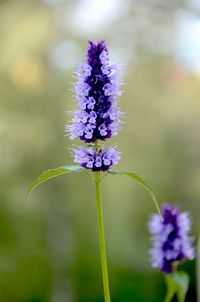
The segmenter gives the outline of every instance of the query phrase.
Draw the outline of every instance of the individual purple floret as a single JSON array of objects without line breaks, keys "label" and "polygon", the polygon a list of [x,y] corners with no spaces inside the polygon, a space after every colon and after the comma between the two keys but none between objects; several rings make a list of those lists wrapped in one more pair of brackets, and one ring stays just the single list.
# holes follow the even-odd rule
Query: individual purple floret
[{"label": "individual purple floret", "polygon": [[65,128],[68,133],[71,140],[78,137],[86,143],[91,143],[97,140],[105,140],[117,134],[119,128],[121,112],[117,107],[117,102],[116,97],[120,95],[119,85],[120,87],[119,68],[117,65],[112,65],[109,63],[108,50],[103,39],[101,42],[95,43],[89,40],[89,47],[87,51],[87,63],[80,63],[76,74],[77,82],[75,86],[75,93],[78,104],[79,110],[74,113],[73,116],[72,123]]},{"label": "individual purple floret", "polygon": [[174,262],[178,262],[182,261],[186,259],[192,260],[194,257],[194,250],[192,244],[193,239],[188,234],[191,229],[191,222],[189,216],[187,212],[180,213],[179,209],[175,206],[166,204],[162,207],[163,222],[158,214],[153,214],[149,222],[149,230],[152,236],[153,247],[150,251],[152,263],[152,267],[161,269],[165,273],[171,273],[173,270],[173,266]]},{"label": "individual purple floret", "polygon": [[81,166],[87,169],[91,169],[93,171],[106,171],[113,165],[117,164],[120,158],[120,152],[116,151],[113,146],[106,149],[101,149],[100,151],[96,152],[95,148],[92,147],[85,149],[81,147],[76,147],[78,148],[72,149],[72,150],[74,158],[74,161],[81,164]]}]

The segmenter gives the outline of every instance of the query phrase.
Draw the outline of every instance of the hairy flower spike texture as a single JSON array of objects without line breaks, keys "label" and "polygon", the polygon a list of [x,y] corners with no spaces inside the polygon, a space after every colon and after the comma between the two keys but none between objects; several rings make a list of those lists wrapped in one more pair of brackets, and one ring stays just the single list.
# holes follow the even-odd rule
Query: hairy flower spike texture
[{"label": "hairy flower spike texture", "polygon": [[[70,125],[65,128],[71,140],[78,137],[87,144],[95,143],[98,140],[104,141],[117,134],[120,127],[121,119],[121,112],[117,106],[117,97],[120,96],[120,74],[118,65],[112,65],[109,63],[108,50],[103,39],[102,41],[95,43],[89,40],[89,47],[87,51],[87,62],[79,64],[76,74],[77,81],[75,85],[75,95],[78,102],[79,109],[73,113],[73,118]],[[96,171],[105,171],[109,169],[111,165],[116,164],[120,158],[119,153],[112,147],[97,151],[94,146],[85,150],[82,148],[74,149],[74,161],[80,163],[82,167]]]},{"label": "hairy flower spike texture", "polygon": [[194,251],[192,245],[193,240],[188,234],[191,229],[191,222],[189,216],[187,212],[180,213],[179,209],[175,206],[167,204],[162,207],[163,221],[162,221],[158,214],[153,214],[149,222],[149,230],[152,236],[153,247],[150,251],[152,263],[152,267],[161,269],[166,274],[173,272],[173,264],[176,262],[180,262],[187,259],[192,260],[194,257]]},{"label": "hairy flower spike texture", "polygon": [[74,161],[81,164],[81,166],[87,169],[91,169],[93,171],[105,171],[109,169],[113,164],[117,164],[120,158],[120,153],[117,151],[112,147],[110,147],[106,149],[102,149],[97,152],[93,147],[86,149],[79,147],[81,148],[73,149]]}]

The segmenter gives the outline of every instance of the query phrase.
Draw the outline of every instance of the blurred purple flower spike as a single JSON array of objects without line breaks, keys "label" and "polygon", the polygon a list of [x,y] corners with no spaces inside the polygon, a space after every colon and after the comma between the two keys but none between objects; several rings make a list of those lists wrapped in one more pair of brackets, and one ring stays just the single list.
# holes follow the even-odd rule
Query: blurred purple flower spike
[{"label": "blurred purple flower spike", "polygon": [[191,261],[194,257],[194,250],[192,244],[193,238],[188,235],[191,229],[191,223],[190,218],[187,212],[180,213],[179,209],[175,206],[167,204],[165,204],[162,209],[163,220],[162,222],[158,214],[153,214],[149,222],[149,230],[152,236],[153,247],[150,251],[152,263],[152,266],[161,270],[167,274],[173,272],[173,264],[176,262],[180,262],[187,259]]}]

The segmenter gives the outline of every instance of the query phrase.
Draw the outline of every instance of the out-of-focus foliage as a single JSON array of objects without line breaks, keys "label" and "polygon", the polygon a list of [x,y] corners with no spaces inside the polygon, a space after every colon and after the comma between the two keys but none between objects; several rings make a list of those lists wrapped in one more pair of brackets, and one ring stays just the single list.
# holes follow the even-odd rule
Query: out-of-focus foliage
[{"label": "out-of-focus foliage", "polygon": [[[199,116],[200,74],[198,56],[199,1],[129,0],[104,1],[92,0],[67,1],[61,0],[26,1],[22,0],[5,0],[0,2],[0,176],[0,302],[70,302],[103,301],[98,242],[94,185],[90,179],[83,175],[65,175],[38,188],[30,198],[28,207],[24,212],[23,205],[28,186],[43,170],[72,163],[68,149],[72,144],[64,135],[64,126],[69,118],[66,113],[75,107],[72,86],[75,63],[83,59],[88,39],[107,39],[112,60],[124,64],[122,110],[127,113],[123,132],[112,142],[117,142],[122,152],[122,158],[118,168],[125,170],[130,169],[143,176],[151,184],[160,202],[176,202],[182,210],[186,209],[192,214],[194,231],[198,236],[200,203],[200,141],[199,137],[200,121]],[[162,301],[166,290],[161,273],[151,270],[148,253],[149,243],[147,223],[150,213],[155,210],[149,195],[130,180],[107,176],[103,185],[104,208],[112,302],[146,301],[150,302]],[[195,262],[183,264],[192,279],[186,301],[196,301]]]}]

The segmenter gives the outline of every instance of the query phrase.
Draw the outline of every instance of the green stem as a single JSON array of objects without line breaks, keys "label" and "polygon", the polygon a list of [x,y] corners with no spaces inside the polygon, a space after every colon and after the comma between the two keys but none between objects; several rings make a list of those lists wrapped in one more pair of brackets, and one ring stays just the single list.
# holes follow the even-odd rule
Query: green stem
[{"label": "green stem", "polygon": [[104,232],[103,212],[102,205],[101,191],[101,187],[100,172],[96,172],[96,177],[95,181],[96,185],[96,195],[97,205],[98,225],[99,234],[100,246],[101,262],[102,272],[103,282],[104,292],[105,302],[110,302],[110,294],[109,285],[108,272],[107,265],[106,248]]},{"label": "green stem", "polygon": [[171,301],[174,296],[174,292],[167,292],[167,294],[165,298],[164,302],[171,302]]}]

